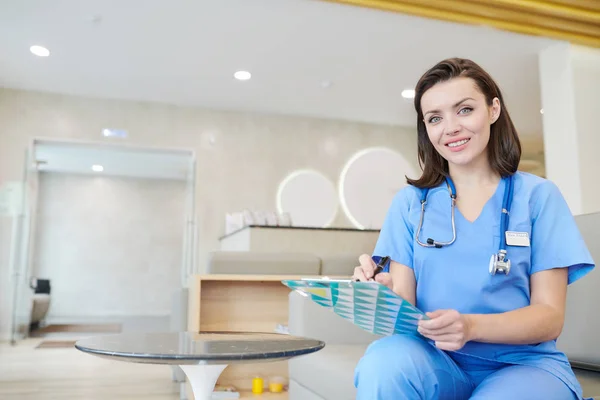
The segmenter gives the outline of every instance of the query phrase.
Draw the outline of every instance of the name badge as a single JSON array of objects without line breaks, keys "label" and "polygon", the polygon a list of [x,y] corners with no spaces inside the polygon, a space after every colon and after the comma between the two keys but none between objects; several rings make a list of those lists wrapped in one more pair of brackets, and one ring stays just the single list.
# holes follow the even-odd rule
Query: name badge
[{"label": "name badge", "polygon": [[527,232],[523,232],[507,231],[505,237],[506,235],[506,244],[510,246],[515,246],[530,247],[530,242],[529,235]]}]

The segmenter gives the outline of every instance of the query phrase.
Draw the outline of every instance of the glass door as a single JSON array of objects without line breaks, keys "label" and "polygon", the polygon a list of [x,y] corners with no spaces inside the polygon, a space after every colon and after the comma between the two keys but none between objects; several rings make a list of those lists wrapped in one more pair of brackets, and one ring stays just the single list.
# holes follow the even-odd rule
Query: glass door
[{"label": "glass door", "polygon": [[197,228],[195,207],[196,167],[195,155],[193,153],[189,162],[187,174],[186,191],[184,216],[183,250],[182,257],[181,280],[182,287],[187,287],[189,276],[197,273],[196,263],[197,253]]},{"label": "glass door", "polygon": [[12,222],[11,242],[9,260],[9,267],[11,272],[12,284],[11,342],[13,344],[29,335],[29,330],[33,302],[33,290],[30,285],[32,235],[37,204],[38,176],[34,152],[34,143],[26,150],[22,181],[15,184],[11,196],[12,207],[10,207]]}]

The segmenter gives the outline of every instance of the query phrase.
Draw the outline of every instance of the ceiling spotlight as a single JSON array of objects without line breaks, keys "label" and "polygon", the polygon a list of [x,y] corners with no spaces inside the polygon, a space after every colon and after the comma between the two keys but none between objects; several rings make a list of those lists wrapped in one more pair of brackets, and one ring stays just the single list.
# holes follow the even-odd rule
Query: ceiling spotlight
[{"label": "ceiling spotlight", "polygon": [[36,45],[30,47],[30,51],[35,55],[41,57],[48,57],[50,53],[48,49],[44,47]]},{"label": "ceiling spotlight", "polygon": [[106,128],[102,130],[102,133],[104,137],[109,137],[126,138],[127,136],[127,131],[119,129],[112,129]]},{"label": "ceiling spotlight", "polygon": [[98,24],[102,22],[102,15],[97,14],[92,16],[88,20],[94,24]]},{"label": "ceiling spotlight", "polygon": [[401,92],[402,97],[407,99],[411,99],[415,97],[415,90],[411,89],[406,89]]},{"label": "ceiling spotlight", "polygon": [[99,165],[93,165],[92,168],[93,171],[96,172],[102,172],[104,170],[103,166]]},{"label": "ceiling spotlight", "polygon": [[236,72],[235,72],[234,76],[237,80],[246,81],[244,80],[249,80],[251,77],[251,73],[247,71],[238,71]]},{"label": "ceiling spotlight", "polygon": [[542,109],[544,108],[540,109],[540,114],[544,114],[544,109]]}]

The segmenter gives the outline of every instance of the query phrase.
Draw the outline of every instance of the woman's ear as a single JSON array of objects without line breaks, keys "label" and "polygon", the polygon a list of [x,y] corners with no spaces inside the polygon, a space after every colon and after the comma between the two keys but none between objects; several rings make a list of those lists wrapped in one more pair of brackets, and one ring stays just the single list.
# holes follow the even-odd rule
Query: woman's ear
[{"label": "woman's ear", "polygon": [[490,122],[491,124],[495,123],[498,119],[500,115],[501,111],[501,105],[499,100],[496,96],[492,101],[492,105],[490,109]]}]

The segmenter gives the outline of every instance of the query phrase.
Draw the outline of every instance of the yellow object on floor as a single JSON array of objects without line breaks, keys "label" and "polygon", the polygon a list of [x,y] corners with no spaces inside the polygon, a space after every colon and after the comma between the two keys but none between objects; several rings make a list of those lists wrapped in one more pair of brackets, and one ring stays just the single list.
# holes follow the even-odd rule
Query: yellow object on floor
[{"label": "yellow object on floor", "polygon": [[277,376],[275,377],[271,377],[269,381],[269,388],[270,392],[275,393],[279,393],[283,392],[284,388],[285,379],[283,377]]},{"label": "yellow object on floor", "polygon": [[274,393],[281,393],[283,390],[283,384],[278,382],[271,382],[269,385],[270,391]]},{"label": "yellow object on floor", "polygon": [[252,392],[258,394],[263,393],[264,383],[263,379],[259,377],[257,377],[253,379],[252,384]]}]

